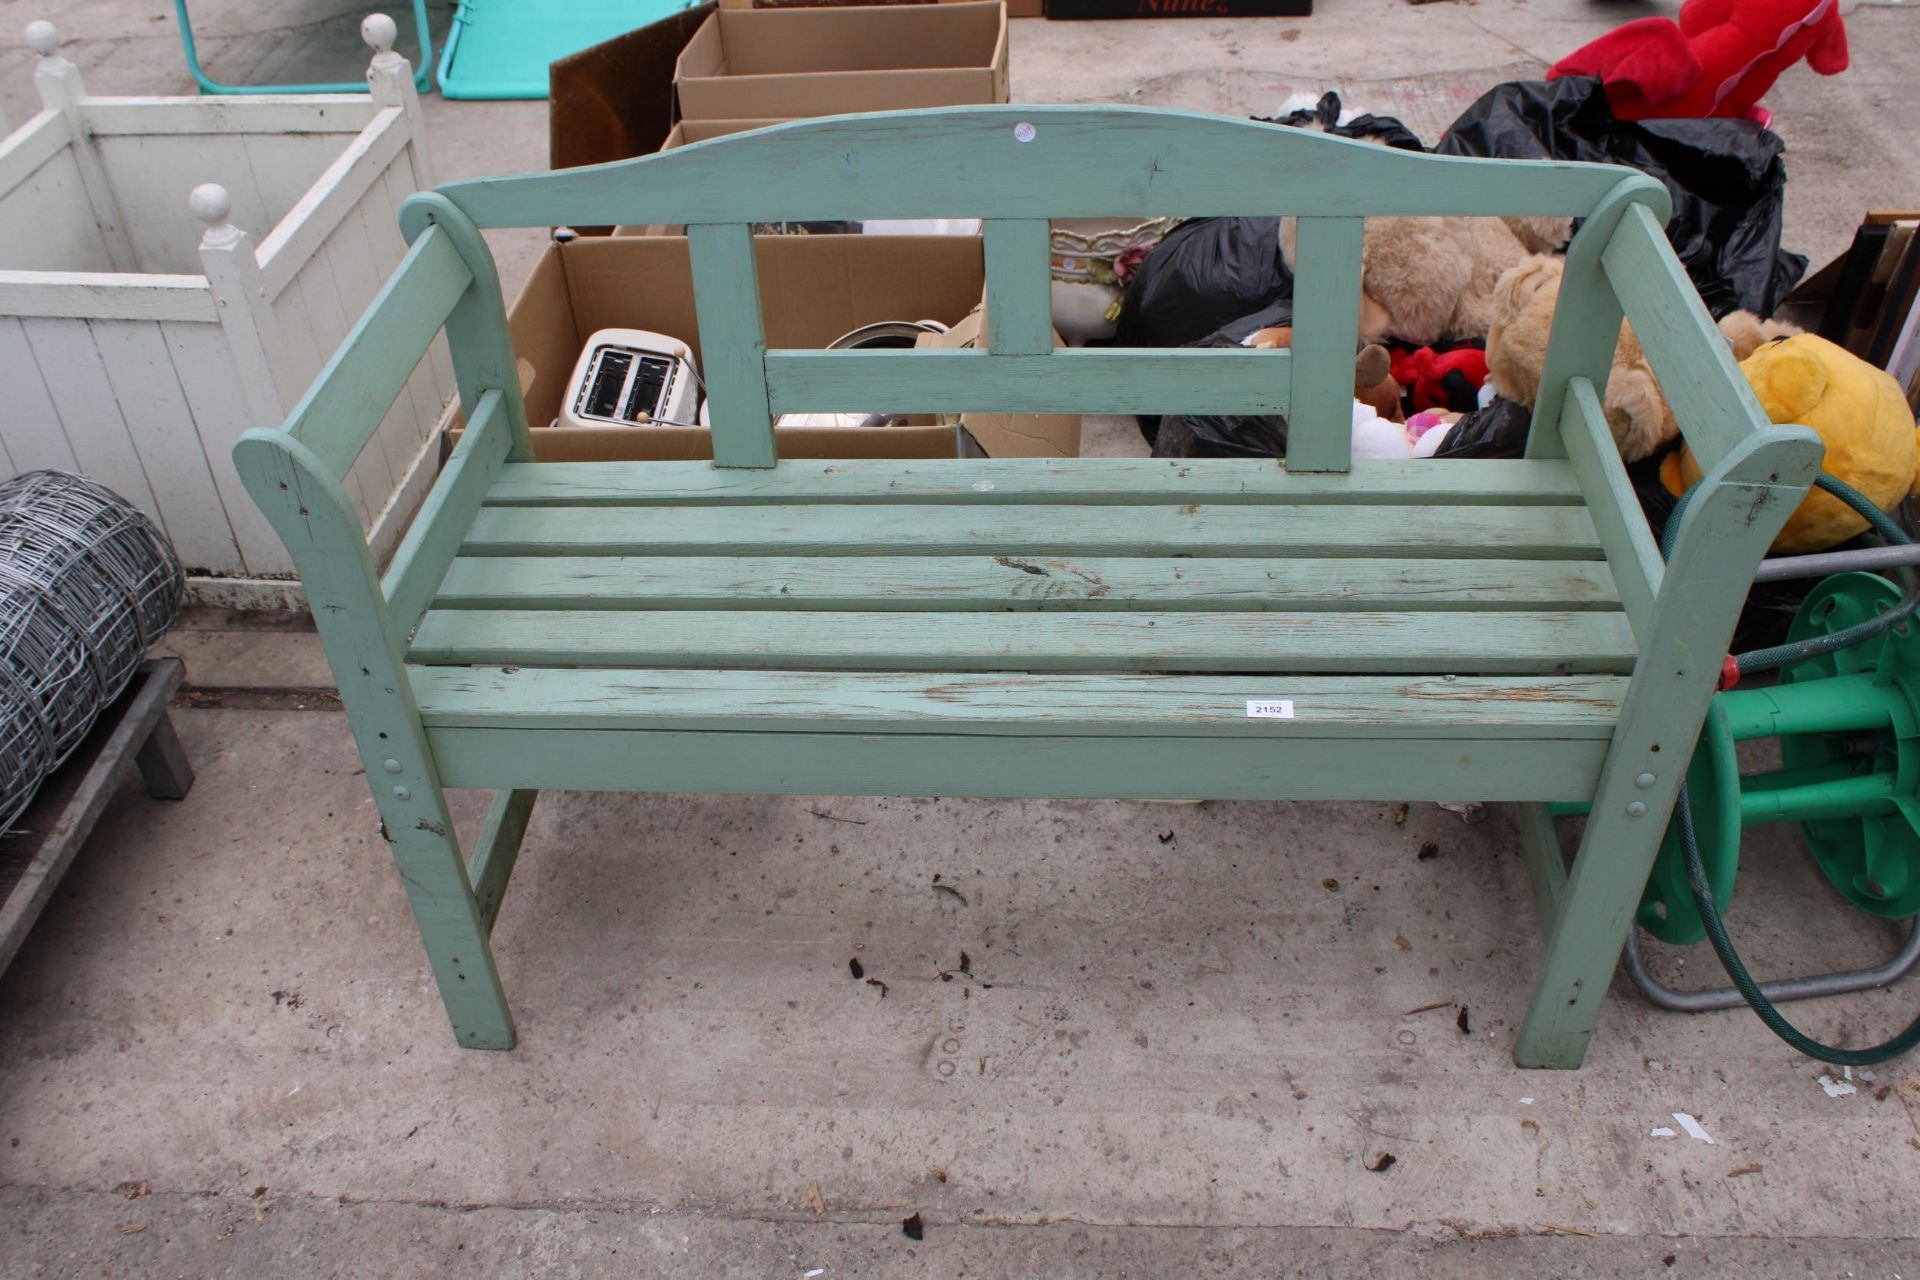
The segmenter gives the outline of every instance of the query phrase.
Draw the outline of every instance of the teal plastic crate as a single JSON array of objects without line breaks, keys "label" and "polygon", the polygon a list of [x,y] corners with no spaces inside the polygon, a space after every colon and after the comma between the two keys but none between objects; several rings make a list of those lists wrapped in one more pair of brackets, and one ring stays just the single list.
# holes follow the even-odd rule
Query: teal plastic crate
[{"label": "teal plastic crate", "polygon": [[538,0],[461,0],[437,70],[442,96],[455,99],[543,99],[549,96],[548,65],[555,60],[688,7],[687,0],[570,0],[564,5]]}]

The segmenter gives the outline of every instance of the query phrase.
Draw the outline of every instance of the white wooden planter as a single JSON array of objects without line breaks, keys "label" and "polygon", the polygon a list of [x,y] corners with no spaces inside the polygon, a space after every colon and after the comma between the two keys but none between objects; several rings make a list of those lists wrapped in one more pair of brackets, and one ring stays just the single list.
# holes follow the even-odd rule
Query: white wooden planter
[{"label": "white wooden planter", "polygon": [[[0,142],[0,461],[8,473],[44,467],[78,470],[108,485],[158,518],[190,571],[192,597],[208,603],[267,607],[299,599],[283,546],[246,495],[229,458],[242,431],[282,421],[403,256],[397,205],[433,180],[411,68],[392,48],[394,23],[376,14],[362,25],[375,54],[368,75],[372,94],[193,98],[88,97],[49,23],[32,23],[27,40],[42,57],[35,79],[45,109]],[[455,389],[443,342],[422,366],[345,484],[381,557],[392,549],[438,464],[436,419]]]}]

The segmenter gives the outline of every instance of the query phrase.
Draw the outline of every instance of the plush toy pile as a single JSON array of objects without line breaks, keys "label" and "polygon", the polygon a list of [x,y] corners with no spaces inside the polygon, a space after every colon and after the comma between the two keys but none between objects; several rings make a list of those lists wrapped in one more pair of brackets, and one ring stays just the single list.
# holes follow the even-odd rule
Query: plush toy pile
[{"label": "plush toy pile", "polygon": [[[1440,153],[1629,163],[1660,179],[1675,197],[1668,236],[1769,419],[1812,426],[1826,442],[1826,470],[1888,508],[1920,489],[1920,432],[1894,378],[1844,349],[1769,316],[1805,270],[1805,259],[1780,248],[1784,150],[1760,101],[1782,73],[1801,60],[1825,76],[1847,68],[1847,32],[1836,0],[1684,0],[1677,17],[1633,20],[1558,61],[1545,82],[1498,85],[1469,107],[1433,148]],[[1519,456],[1523,452],[1546,358],[1572,227],[1566,218],[1389,217],[1368,218],[1364,224],[1351,441],[1354,458]],[[1183,224],[1144,263],[1121,320],[1121,345],[1176,344],[1290,346],[1294,219],[1213,218]],[[1674,497],[1700,477],[1649,355],[1629,324],[1621,327],[1602,401],[1610,432],[1635,481],[1657,526]],[[1171,431],[1142,422],[1159,456],[1284,455],[1284,417],[1170,418]],[[1344,111],[1336,94],[1262,120],[1403,149],[1427,149],[1399,120]],[[1779,536],[1777,551],[1802,552],[1831,547],[1860,533],[1864,520],[1816,490]]]}]

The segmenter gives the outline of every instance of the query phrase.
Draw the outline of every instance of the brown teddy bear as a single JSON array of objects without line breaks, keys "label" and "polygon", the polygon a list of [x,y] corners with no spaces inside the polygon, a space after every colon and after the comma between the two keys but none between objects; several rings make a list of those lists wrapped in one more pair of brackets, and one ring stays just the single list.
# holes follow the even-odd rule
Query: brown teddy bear
[{"label": "brown teddy bear", "polygon": [[[1501,396],[1532,408],[1536,398],[1564,264],[1559,257],[1534,254],[1501,275],[1491,297],[1492,318],[1487,337],[1488,381]],[[1652,369],[1629,324],[1622,326],[1603,403],[1610,430],[1623,460],[1633,462],[1656,453],[1676,439],[1680,430]],[[1794,327],[1742,311],[1729,314],[1718,325],[1733,348],[1735,360],[1743,360],[1763,343],[1800,332]]]},{"label": "brown teddy bear", "polygon": [[[1356,354],[1354,392],[1355,400],[1367,405],[1380,417],[1397,424],[1404,421],[1400,386],[1391,375],[1391,355],[1385,347],[1369,342]],[[1244,339],[1243,345],[1254,348],[1291,348],[1292,326],[1275,326],[1256,331]]]},{"label": "brown teddy bear", "polygon": [[[1571,227],[1568,219],[1437,217],[1372,217],[1364,220],[1360,338],[1366,344],[1392,337],[1415,346],[1429,346],[1445,339],[1486,339],[1493,316],[1493,287],[1502,273],[1526,260],[1529,254],[1558,248],[1567,241]],[[1296,262],[1294,219],[1282,220],[1281,243],[1289,262]]]}]

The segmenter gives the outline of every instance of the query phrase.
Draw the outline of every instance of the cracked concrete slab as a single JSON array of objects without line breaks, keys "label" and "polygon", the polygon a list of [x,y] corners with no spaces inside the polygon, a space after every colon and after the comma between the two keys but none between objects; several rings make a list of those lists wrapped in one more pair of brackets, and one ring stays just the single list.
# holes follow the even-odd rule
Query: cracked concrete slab
[{"label": "cracked concrete slab", "polygon": [[426,1280],[474,1273],[561,1275],[670,1275],[688,1280],[749,1280],[888,1276],[906,1280],[951,1280],[955,1277],[1202,1275],[1214,1280],[1290,1280],[1331,1275],[1418,1275],[1435,1280],[1480,1280],[1493,1275],[1576,1276],[1586,1280],[1636,1280],[1653,1275],[1781,1280],[1808,1275],[1898,1276],[1912,1261],[1906,1242],[1794,1242],[1743,1237],[1603,1238],[1578,1234],[1422,1236],[1349,1228],[1185,1228],[1152,1230],[1068,1222],[935,1227],[918,1242],[905,1239],[897,1222],[839,1218],[750,1220],[626,1207],[523,1208],[346,1201],[285,1194],[265,1187],[225,1196],[58,1192],[21,1188],[0,1189],[0,1206],[14,1235],[60,1234],[59,1249],[17,1275],[185,1273],[212,1278],[285,1274],[288,1259],[339,1258],[342,1239],[362,1244],[332,1272],[343,1277],[410,1275]]},{"label": "cracked concrete slab", "polygon": [[[1912,1233],[1887,1207],[1920,1192],[1920,1121],[1897,1066],[1846,1098],[1827,1098],[1813,1069],[1743,1014],[1693,1019],[1653,1013],[1618,982],[1584,1072],[1519,1073],[1508,1056],[1537,951],[1526,885],[1504,814],[1474,826],[1435,806],[1338,805],[1192,805],[544,795],[494,943],[523,1032],[511,1055],[453,1048],[340,715],[320,712],[181,709],[176,716],[201,778],[185,803],[158,806],[128,787],[1,989],[0,1183],[41,1198],[26,1221],[82,1220],[123,1251],[159,1246],[104,1234],[155,1209],[100,1197],[125,1182],[183,1202],[174,1231],[213,1260],[248,1227],[254,1187],[301,1211],[372,1201],[373,1240],[397,1262],[419,1238],[542,1240],[590,1212],[627,1224],[671,1214],[703,1249],[752,1223],[833,1224],[810,1266],[878,1257],[912,1275],[909,1247],[949,1261],[1016,1247],[996,1230],[1074,1222],[1101,1240],[1135,1230],[1175,1258],[1214,1231],[1291,1253],[1298,1232],[1345,1257],[1424,1267],[1459,1240],[1594,1241],[1593,1264],[1627,1274],[1668,1238],[1758,1236],[1797,1246],[1752,1260],[1896,1256]],[[1780,870],[1744,890],[1735,924],[1760,967],[1862,959],[1892,933],[1826,902],[1788,839],[1761,850]],[[1904,1016],[1910,991],[1852,997],[1802,1014],[1815,1033],[1862,1039]],[[21,1231],[0,1238],[0,1264],[40,1260],[55,1238]],[[1700,1119],[1714,1143],[1650,1136],[1678,1110]],[[459,794],[456,818],[470,840],[485,797]],[[502,1211],[447,1223],[429,1210],[450,1204]],[[932,1243],[913,1247],[897,1224],[920,1212]],[[1524,1268],[1523,1246],[1482,1259]],[[1032,1249],[1076,1248],[1036,1229]]]}]

